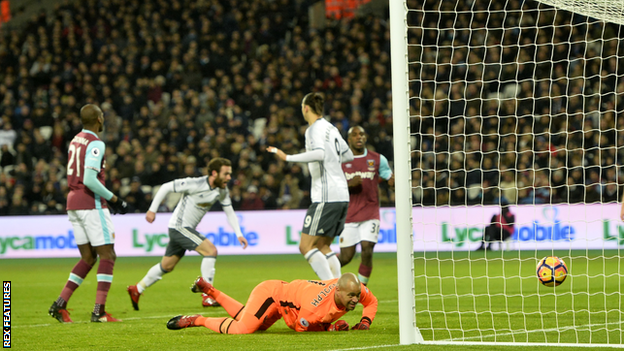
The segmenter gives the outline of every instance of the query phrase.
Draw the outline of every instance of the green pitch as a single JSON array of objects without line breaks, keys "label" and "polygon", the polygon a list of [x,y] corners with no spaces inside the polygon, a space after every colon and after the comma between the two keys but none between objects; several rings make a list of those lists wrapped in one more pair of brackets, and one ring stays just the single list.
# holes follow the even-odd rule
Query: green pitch
[{"label": "green pitch", "polygon": [[[200,257],[190,256],[183,259],[174,271],[146,291],[140,302],[141,311],[134,311],[125,289],[127,285],[135,284],[160,258],[118,258],[106,308],[114,317],[122,319],[122,323],[98,324],[89,322],[96,291],[96,267],[74,294],[68,305],[74,324],[60,324],[46,313],[60,292],[76,259],[0,260],[0,276],[12,282],[12,348],[18,350],[185,350],[193,349],[222,350],[360,350],[372,349],[413,350],[503,350],[510,347],[474,346],[399,346],[396,260],[394,254],[375,254],[375,266],[369,287],[379,299],[379,311],[370,331],[355,331],[331,333],[294,333],[280,321],[267,331],[249,335],[219,335],[203,327],[170,332],[165,326],[168,319],[178,314],[202,314],[206,316],[227,316],[222,308],[201,308],[200,295],[191,293],[189,287],[199,274]],[[555,328],[553,311],[559,313],[573,325],[576,319],[578,327],[585,316],[593,316],[592,321],[608,320],[610,332],[594,333],[598,342],[621,341],[622,291],[621,262],[619,258],[589,260],[571,259],[561,254],[572,274],[594,274],[600,278],[570,278],[556,290],[538,286],[532,267],[536,254],[532,256],[489,257],[487,266],[483,254],[472,254],[470,264],[466,254],[439,257],[415,255],[417,317],[425,339],[442,339],[465,337],[467,341],[478,341],[477,322],[482,330],[482,335],[493,335],[492,325],[499,329],[496,341],[511,341],[518,324],[512,323],[511,330],[503,330],[510,320],[523,319],[518,315],[499,314],[503,310],[514,311],[524,304],[525,311],[542,311],[545,315],[531,314],[526,328],[549,329]],[[266,256],[223,256],[218,259],[215,286],[243,303],[255,285],[266,279],[316,279],[315,275],[301,255]],[[357,323],[361,314],[361,307],[343,317],[351,326]],[[591,293],[572,297],[570,289],[577,287],[586,291],[589,284]],[[342,271],[358,272],[359,256]],[[443,304],[447,311],[454,311],[445,322],[439,312]],[[530,333],[531,341],[544,341],[543,333]],[[478,314],[463,314],[473,305],[477,307]],[[613,295],[590,294],[605,289]],[[505,302],[503,292],[514,296]],[[424,287],[432,298],[424,299]],[[487,304],[484,293],[493,296]],[[517,347],[513,350],[544,349]],[[478,297],[470,298],[466,295],[472,293]],[[487,342],[495,339],[483,337]],[[453,275],[461,279],[449,279]],[[421,276],[426,271],[429,277]]]},{"label": "green pitch", "polygon": [[[466,341],[474,341],[570,343],[589,343],[624,344],[624,302],[621,297],[624,286],[622,259],[616,250],[601,252],[570,251],[552,252],[487,252],[468,252],[415,255],[417,323],[425,340],[434,340],[462,339]],[[558,256],[566,262],[569,273],[563,284],[557,287],[547,287],[540,284],[536,276],[536,266],[539,260],[546,256]]]}]

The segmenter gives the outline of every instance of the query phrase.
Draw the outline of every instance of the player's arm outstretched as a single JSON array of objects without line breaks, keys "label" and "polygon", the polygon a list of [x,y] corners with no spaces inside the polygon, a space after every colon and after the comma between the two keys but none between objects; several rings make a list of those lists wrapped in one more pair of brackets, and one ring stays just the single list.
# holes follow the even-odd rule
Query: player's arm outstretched
[{"label": "player's arm outstretched", "polygon": [[[325,156],[325,150],[321,148],[316,149],[293,155],[287,155],[281,150],[273,146],[268,146],[266,150],[271,153],[275,153],[281,160],[291,162],[320,162],[324,160]],[[350,149],[345,141],[340,137],[340,145],[341,163],[349,162],[353,160],[354,158],[353,152]]]},{"label": "player's arm outstretched", "polygon": [[223,211],[225,212],[228,222],[234,231],[240,244],[243,246],[243,249],[246,249],[248,245],[247,239],[243,235],[239,223],[238,219],[232,206],[230,205],[223,205]]},{"label": "player's arm outstretched", "polygon": [[378,300],[368,288],[362,284],[361,287],[361,297],[359,302],[364,306],[362,317],[359,322],[350,329],[354,330],[368,330],[374,319],[377,312]]},{"label": "player's arm outstretched", "polygon": [[182,193],[190,191],[199,181],[204,181],[200,178],[184,178],[182,179],[178,179],[162,184],[161,186],[155,195],[146,214],[146,220],[151,224],[155,219],[157,210],[160,205],[169,193],[174,192],[178,193]]},{"label": "player's arm outstretched", "polygon": [[332,324],[331,322],[327,322],[327,317],[323,315],[319,315],[313,310],[309,310],[301,307],[294,329],[296,332],[307,332],[330,331],[349,331],[349,326],[347,322],[343,320],[339,320]]},{"label": "player's arm outstretched", "polygon": [[114,194],[103,185],[97,178],[105,151],[105,144],[99,140],[89,142],[85,155],[84,175],[83,180],[84,185],[95,194],[107,200],[112,210],[116,213],[123,214],[127,213],[127,203],[122,199]]},{"label": "player's arm outstretched", "polygon": [[319,162],[324,160],[325,151],[322,149],[316,149],[311,151],[307,151],[299,154],[291,155],[287,155],[281,150],[273,146],[269,146],[266,150],[271,153],[275,153],[281,160],[291,162]]}]

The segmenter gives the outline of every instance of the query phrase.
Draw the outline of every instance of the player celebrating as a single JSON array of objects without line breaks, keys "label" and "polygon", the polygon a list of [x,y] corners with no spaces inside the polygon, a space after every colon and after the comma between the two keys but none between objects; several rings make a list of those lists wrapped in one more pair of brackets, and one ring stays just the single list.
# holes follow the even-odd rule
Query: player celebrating
[{"label": "player celebrating", "polygon": [[49,314],[62,323],[73,323],[66,308],[68,302],[73,293],[82,283],[100,256],[100,261],[97,274],[97,292],[95,305],[90,322],[120,322],[105,311],[105,304],[112,281],[116,255],[114,249],[114,229],[107,203],[118,213],[125,214],[127,210],[127,203],[105,188],[105,145],[96,134],[103,131],[104,119],[101,109],[94,105],[89,104],[82,107],[80,114],[83,130],[74,137],[70,143],[68,151],[67,182],[70,190],[67,199],[67,212],[74,231],[74,235],[81,257],[70,273],[69,278],[59,297],[49,309]]},{"label": "player celebrating", "polygon": [[362,285],[354,274],[346,273],[339,278],[324,281],[296,280],[290,283],[278,280],[264,281],[255,287],[244,305],[215,288],[201,277],[197,279],[191,289],[196,293],[201,291],[214,297],[225,309],[232,318],[206,318],[200,315],[187,316],[179,315],[168,321],[167,328],[174,330],[190,327],[203,326],[219,333],[228,334],[251,334],[258,330],[265,330],[283,317],[287,326],[296,331],[349,331],[349,325],[343,320],[337,320],[355,308],[359,301],[364,307],[361,320],[351,329],[368,330],[376,314],[378,302],[376,298],[368,288]]},{"label": "player celebrating", "polygon": [[340,246],[341,250],[339,258],[342,266],[348,264],[354,256],[357,243],[361,244],[361,263],[358,270],[358,277],[363,284],[368,284],[372,269],[373,249],[378,240],[380,222],[379,205],[379,177],[386,179],[392,187],[394,180],[387,160],[383,155],[366,149],[366,137],[364,129],[358,125],[349,129],[348,138],[348,143],[354,155],[354,160],[342,165],[349,186],[350,200],[345,227],[340,237]]},{"label": "player celebrating", "polygon": [[[231,178],[231,162],[223,158],[213,158],[207,166],[209,176],[179,179],[163,184],[156,194],[146,215],[146,219],[150,224],[155,220],[157,208],[164,199],[170,192],[183,193],[183,196],[175,208],[169,223],[169,242],[161,262],[152,267],[138,284],[127,288],[134,309],[139,310],[138,301],[145,289],[160,280],[165,273],[171,272],[187,250],[194,250],[203,256],[201,267],[201,274],[207,281],[213,283],[217,253],[216,246],[195,229],[203,217],[215,202],[219,201],[227,217],[228,222],[235,232],[239,242],[245,250],[248,244],[240,229],[238,220],[232,207],[227,183]],[[202,302],[203,306],[218,306],[214,300],[208,296],[203,296]]]},{"label": "player celebrating", "polygon": [[294,155],[286,155],[283,151],[272,146],[267,147],[267,151],[275,153],[282,160],[292,162],[307,162],[312,180],[311,198],[312,202],[306,214],[299,247],[301,252],[321,280],[336,278],[340,277],[340,262],[329,246],[335,237],[341,233],[346,219],[349,197],[346,178],[341,168],[341,163],[351,161],[353,154],[337,129],[322,117],[323,113],[324,98],[318,93],[308,93],[302,101],[302,113],[309,126],[305,133],[306,147],[306,152]]}]

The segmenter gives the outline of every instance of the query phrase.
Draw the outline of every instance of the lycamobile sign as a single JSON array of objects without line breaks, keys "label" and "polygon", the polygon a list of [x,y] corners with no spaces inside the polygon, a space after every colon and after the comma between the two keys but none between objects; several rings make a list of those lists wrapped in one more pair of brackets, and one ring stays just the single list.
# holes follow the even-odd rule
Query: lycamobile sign
[{"label": "lycamobile sign", "polygon": [[[516,218],[515,232],[510,243],[512,249],[527,250],[546,249],[615,249],[624,244],[624,225],[618,219],[620,208],[618,204],[602,205],[520,206],[510,207]],[[243,251],[223,212],[208,212],[197,229],[216,245],[220,255],[263,254],[299,254],[300,233],[306,210],[238,212],[241,228],[250,245]],[[496,206],[461,208],[414,208],[412,212],[414,228],[413,235],[415,251],[459,251],[474,250],[479,244],[485,227],[500,209]],[[71,225],[65,215],[58,216],[0,217],[0,258],[79,257]],[[169,239],[167,233],[170,213],[158,213],[156,220],[151,224],[146,222],[143,214],[128,214],[124,216],[113,216],[115,231],[115,250],[118,256],[162,256]],[[408,235],[396,232],[395,209],[383,208],[380,213],[380,226],[379,241],[375,248],[376,252],[396,252],[397,235]],[[339,248],[337,244],[331,247],[337,252]]]},{"label": "lycamobile sign", "polygon": [[[132,228],[132,244],[133,248],[144,250],[146,254],[151,252],[156,248],[166,248],[169,241],[169,237],[167,233],[157,233],[153,234],[147,233],[140,233],[139,228]],[[219,227],[216,232],[200,232],[209,240],[214,243],[216,247],[241,246],[235,234],[231,229],[228,232],[224,227]],[[247,239],[249,247],[253,247],[258,245],[258,234],[255,232],[246,232],[244,227],[240,227],[244,237]]]},{"label": "lycamobile sign", "polygon": [[53,235],[51,234],[19,236],[0,236],[0,255],[7,253],[8,251],[27,250],[51,250],[78,249],[74,239],[73,231],[69,230],[66,234],[59,234]]},{"label": "lycamobile sign", "polygon": [[624,226],[619,224],[615,225],[615,229],[611,232],[612,225],[611,221],[606,218],[603,222],[603,239],[606,241],[611,241],[616,242],[620,246],[624,246]]}]

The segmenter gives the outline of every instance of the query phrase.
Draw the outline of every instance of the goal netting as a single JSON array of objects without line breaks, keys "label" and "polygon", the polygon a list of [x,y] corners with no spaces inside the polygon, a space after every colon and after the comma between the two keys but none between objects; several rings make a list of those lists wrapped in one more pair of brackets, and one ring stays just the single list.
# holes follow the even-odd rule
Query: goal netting
[{"label": "goal netting", "polygon": [[[524,343],[532,345],[622,346],[624,340],[623,266],[624,228],[619,200],[622,196],[624,149],[624,40],[624,1],[534,0],[473,1],[409,0],[401,2],[390,1],[393,87],[400,324],[401,343]],[[545,256],[557,256],[567,263],[568,278],[558,287],[545,287],[537,278],[536,265]]]}]

